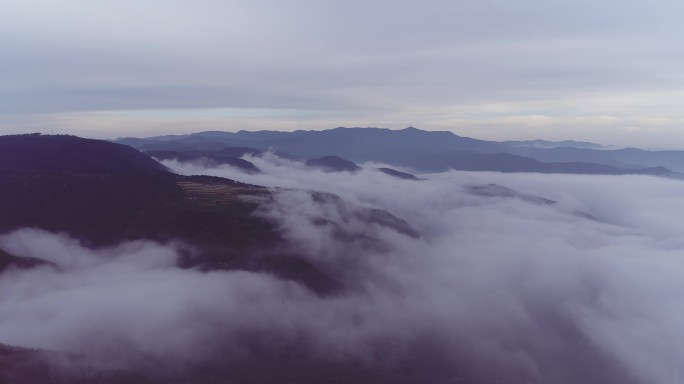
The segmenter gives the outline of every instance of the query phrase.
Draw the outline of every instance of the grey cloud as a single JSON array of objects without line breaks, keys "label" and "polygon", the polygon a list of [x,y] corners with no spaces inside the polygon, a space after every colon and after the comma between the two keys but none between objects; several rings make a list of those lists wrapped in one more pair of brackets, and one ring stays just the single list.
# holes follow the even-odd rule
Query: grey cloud
[{"label": "grey cloud", "polygon": [[43,112],[164,108],[199,108],[228,107],[381,110],[431,106],[436,109],[454,104],[574,98],[579,91],[645,90],[655,83],[659,88],[679,85],[677,42],[670,37],[678,33],[677,5],[666,1],[644,4],[619,2],[459,2],[433,1],[413,4],[385,1],[344,3],[301,1],[286,4],[275,2],[225,2],[201,1],[187,5],[164,2],[106,2],[75,7],[50,6],[42,13],[36,2],[4,5],[2,49],[4,90],[2,97],[5,112]]}]

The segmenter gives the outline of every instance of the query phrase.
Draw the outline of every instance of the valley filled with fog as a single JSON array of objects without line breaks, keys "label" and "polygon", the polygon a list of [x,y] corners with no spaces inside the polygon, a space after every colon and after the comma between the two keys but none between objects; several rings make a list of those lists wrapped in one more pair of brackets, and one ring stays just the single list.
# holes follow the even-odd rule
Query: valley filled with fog
[{"label": "valley filled with fog", "polygon": [[[361,172],[326,172],[269,153],[245,157],[262,171],[251,175],[226,165],[208,168],[199,163],[162,162],[177,174],[217,176],[272,188],[273,197],[262,201],[255,214],[275,223],[290,249],[338,281],[344,289],[332,294],[317,294],[303,285],[264,272],[181,269],[175,265],[183,244],[136,241],[94,250],[65,235],[27,228],[0,236],[0,248],[15,255],[45,260],[50,264],[27,270],[7,269],[0,276],[0,343],[82,355],[98,369],[131,369],[181,375],[194,369],[225,370],[240,383],[280,380],[285,383],[348,382],[405,383],[675,383],[684,378],[684,305],[679,294],[684,288],[684,229],[683,182],[643,175],[612,176],[452,171],[418,175],[422,180],[402,180],[376,170],[383,164],[365,163]],[[402,220],[409,232],[359,218],[363,209],[384,210]],[[323,192],[324,199],[315,199],[309,191]]]},{"label": "valley filled with fog", "polygon": [[684,1],[488,1],[152,0],[0,1],[0,384],[684,384],[684,74]]}]

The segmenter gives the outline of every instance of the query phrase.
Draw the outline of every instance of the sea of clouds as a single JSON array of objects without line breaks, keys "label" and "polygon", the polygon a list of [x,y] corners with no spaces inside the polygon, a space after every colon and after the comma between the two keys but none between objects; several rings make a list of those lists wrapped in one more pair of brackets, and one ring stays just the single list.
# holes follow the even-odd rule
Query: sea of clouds
[{"label": "sea of clouds", "polygon": [[[291,246],[346,287],[340,294],[320,296],[296,282],[281,280],[264,272],[183,270],[176,267],[177,246],[140,241],[94,251],[62,235],[29,228],[0,236],[0,248],[14,254],[43,259],[55,264],[29,270],[9,269],[0,276],[0,343],[75,353],[116,366],[181,375],[196,369],[215,369],[239,382],[506,383],[676,383],[684,380],[684,220],[684,182],[646,176],[596,176],[451,172],[422,175],[422,181],[401,180],[377,171],[378,164],[366,164],[360,173],[328,173],[268,154],[247,158],[263,171],[251,176],[225,165],[209,169],[193,164],[168,161],[164,164],[179,174],[209,174],[273,188],[275,199],[264,204],[256,213],[276,222]],[[383,209],[406,221],[422,235],[413,238],[381,225],[345,220],[346,229],[371,236],[384,245],[379,247],[335,235],[329,226],[317,224],[310,219],[317,216],[342,220],[313,200],[309,191],[332,192],[355,206]],[[498,184],[522,193],[554,200],[553,205],[515,197],[480,196],[469,192],[471,187]]]}]

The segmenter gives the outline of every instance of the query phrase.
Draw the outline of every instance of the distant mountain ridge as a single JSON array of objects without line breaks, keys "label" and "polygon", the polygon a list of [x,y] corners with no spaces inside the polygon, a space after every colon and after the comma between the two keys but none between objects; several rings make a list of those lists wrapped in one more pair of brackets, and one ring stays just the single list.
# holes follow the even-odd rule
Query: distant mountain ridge
[{"label": "distant mountain ridge", "polygon": [[542,140],[497,142],[459,136],[449,131],[426,131],[411,127],[400,130],[392,130],[384,128],[340,128],[318,131],[298,131],[288,132],[274,131],[202,132],[185,135],[151,137],[146,139],[132,138],[117,139],[119,143],[130,145],[144,151],[164,150],[187,151],[218,151],[228,147],[245,147],[260,151],[273,150],[288,154],[293,158],[309,159],[327,156],[337,156],[355,163],[378,162],[394,165],[419,172],[438,172],[452,169],[476,171],[523,172],[626,175],[641,174],[680,178],[684,176],[677,171],[684,171],[684,151],[649,151],[637,149],[612,149],[591,143],[575,141],[554,142]]},{"label": "distant mountain ridge", "polygon": [[536,140],[512,141],[504,141],[503,143],[509,147],[517,147],[540,148],[548,149],[553,148],[569,147],[572,148],[597,149],[611,149],[609,147],[589,142],[571,140],[555,141],[551,141],[538,139]]}]

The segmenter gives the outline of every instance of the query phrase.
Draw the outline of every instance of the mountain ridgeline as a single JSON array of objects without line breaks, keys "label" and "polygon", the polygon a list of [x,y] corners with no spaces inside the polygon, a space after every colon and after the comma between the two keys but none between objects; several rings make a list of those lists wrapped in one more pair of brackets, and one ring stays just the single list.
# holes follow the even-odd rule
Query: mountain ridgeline
[{"label": "mountain ridgeline", "polygon": [[601,174],[610,175],[639,174],[681,178],[684,170],[684,151],[652,151],[637,149],[610,149],[596,144],[571,141],[553,142],[540,140],[528,141],[494,142],[458,136],[451,132],[426,131],[411,127],[401,130],[375,128],[338,128],[320,131],[305,131],[283,132],[275,131],[203,132],[186,135],[152,137],[144,139],[132,138],[121,138],[117,142],[135,147],[145,152],[170,151],[195,153],[205,151],[213,152],[234,148],[249,148],[253,151],[276,151],[294,159],[308,159],[335,156],[357,163],[368,162],[378,162],[414,170],[418,172],[438,172],[450,170],[582,174]]},{"label": "mountain ridgeline", "polygon": [[[255,214],[261,205],[273,201],[272,191],[268,188],[211,176],[182,176],[172,173],[159,163],[136,149],[121,144],[62,135],[15,135],[0,137],[0,235],[22,228],[37,228],[56,233],[64,233],[92,247],[112,246],[124,241],[143,239],[161,242],[178,241],[189,246],[179,266],[209,269],[239,269],[268,272],[283,278],[300,282],[320,294],[329,294],[341,289],[340,283],[288,248],[285,240],[280,235],[278,225]],[[356,216],[407,233],[415,233],[406,222],[389,214],[358,208]],[[22,259],[3,251],[0,255],[0,270],[9,266],[28,267],[38,265],[41,261]],[[213,160],[243,167],[246,172],[259,172],[249,162],[227,155]],[[184,152],[188,159],[195,159],[200,155]],[[313,216],[312,222],[321,219]]]}]

